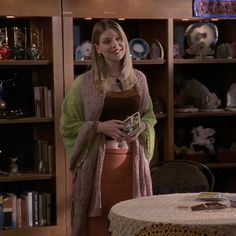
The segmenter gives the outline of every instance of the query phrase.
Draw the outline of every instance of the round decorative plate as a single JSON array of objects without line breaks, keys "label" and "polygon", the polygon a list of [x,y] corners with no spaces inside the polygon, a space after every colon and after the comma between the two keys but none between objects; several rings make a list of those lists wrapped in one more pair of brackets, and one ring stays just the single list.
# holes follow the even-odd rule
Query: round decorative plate
[{"label": "round decorative plate", "polygon": [[91,57],[92,43],[89,41],[84,41],[83,43],[82,41],[81,47],[84,58],[85,59],[90,59]]},{"label": "round decorative plate", "polygon": [[141,59],[145,59],[149,53],[150,52],[150,48],[148,43],[144,40],[140,38],[133,38],[129,43],[130,52],[132,57],[132,59],[137,59],[137,60]]},{"label": "round decorative plate", "polygon": [[198,57],[205,57],[213,55],[215,51],[215,46],[218,39],[218,30],[215,24],[214,24],[210,22],[199,22],[189,25],[185,31],[185,35],[186,49],[187,54],[192,55]]}]

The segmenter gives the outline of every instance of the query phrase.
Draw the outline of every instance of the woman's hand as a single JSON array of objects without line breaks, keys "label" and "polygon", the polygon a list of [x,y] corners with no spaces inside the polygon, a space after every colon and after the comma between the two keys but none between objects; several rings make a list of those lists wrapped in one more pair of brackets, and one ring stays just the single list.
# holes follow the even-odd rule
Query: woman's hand
[{"label": "woman's hand", "polygon": [[119,142],[120,142],[126,139],[127,137],[127,133],[126,135],[123,131],[125,127],[125,125],[121,123],[123,122],[119,120],[110,120],[108,121],[102,122],[98,122],[97,129],[97,133],[102,133],[106,135]]},{"label": "woman's hand", "polygon": [[142,121],[140,127],[136,130],[137,131],[133,133],[133,132],[130,134],[128,134],[125,140],[125,141],[130,142],[131,142],[137,139],[140,134],[145,131],[146,127],[146,124],[143,122]]}]

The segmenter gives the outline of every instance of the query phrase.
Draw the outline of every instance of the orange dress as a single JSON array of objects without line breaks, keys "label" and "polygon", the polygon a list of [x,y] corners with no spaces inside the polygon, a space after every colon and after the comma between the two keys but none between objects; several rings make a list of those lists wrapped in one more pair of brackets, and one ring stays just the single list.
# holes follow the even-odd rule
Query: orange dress
[{"label": "orange dress", "polygon": [[111,207],[115,204],[121,201],[127,200],[132,198],[132,155],[129,149],[106,149],[101,180],[101,196],[102,202],[103,216],[99,217],[89,217],[89,228],[88,226],[89,231],[88,236],[105,236],[110,235],[108,230],[109,226],[108,214]]},{"label": "orange dress", "polygon": [[[101,197],[103,213],[103,216],[99,217],[89,217],[88,222],[88,236],[106,236],[110,235],[108,230],[109,226],[108,214],[111,207],[115,204],[121,201],[127,200],[132,198],[132,173],[133,165],[131,148],[122,148],[114,149],[106,148],[101,179]],[[138,111],[139,102],[137,94],[135,90],[131,89],[132,90],[116,93],[118,92],[112,92],[107,96],[105,100],[104,107],[100,120],[103,121],[113,119],[123,120],[137,111]]]}]

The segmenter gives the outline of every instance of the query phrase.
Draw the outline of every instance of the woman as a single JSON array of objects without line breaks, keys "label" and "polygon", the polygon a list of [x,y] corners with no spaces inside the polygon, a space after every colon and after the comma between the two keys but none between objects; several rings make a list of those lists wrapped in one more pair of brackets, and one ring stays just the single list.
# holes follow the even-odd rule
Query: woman
[{"label": "woman", "polygon": [[[120,201],[141,196],[147,196],[152,194],[149,164],[153,154],[155,133],[154,128],[156,121],[152,108],[152,104],[145,75],[140,71],[133,69],[126,35],[118,23],[112,20],[107,19],[96,22],[92,34],[92,65],[91,70],[79,76],[74,82],[62,105],[61,132],[67,152],[71,159],[70,166],[73,176],[72,232],[72,236],[95,235],[103,236],[109,235],[108,228],[109,224],[108,213],[111,206]],[[141,123],[138,129],[130,134],[125,133],[126,124],[121,122],[136,112],[140,113]]]}]

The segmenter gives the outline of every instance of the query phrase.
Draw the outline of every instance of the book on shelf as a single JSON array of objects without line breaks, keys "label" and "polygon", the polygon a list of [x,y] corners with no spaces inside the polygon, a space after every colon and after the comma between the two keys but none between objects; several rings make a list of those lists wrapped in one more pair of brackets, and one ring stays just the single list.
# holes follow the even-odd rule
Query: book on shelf
[{"label": "book on shelf", "polygon": [[7,229],[12,229],[30,227],[35,227],[40,226],[51,225],[51,193],[47,193],[45,192],[41,193],[36,191],[23,191],[18,198],[14,193],[9,193],[0,195],[0,230]]},{"label": "book on shelf", "polygon": [[16,204],[17,196],[13,193],[9,193],[7,194],[11,197],[12,205],[12,222],[11,227],[12,229],[16,229],[17,227],[17,214],[16,210],[17,212]]},{"label": "book on shelf", "polygon": [[26,192],[23,192],[23,194],[22,192],[20,196],[21,200],[21,223],[23,228],[28,227],[28,217],[27,202],[27,197],[28,197]]},{"label": "book on shelf", "polygon": [[22,203],[22,199],[19,197],[17,197],[16,202],[16,224],[17,228],[22,228],[22,205],[21,207]]},{"label": "book on shelf", "polygon": [[33,221],[33,226],[39,226],[39,203],[38,196],[38,192],[34,191],[32,191],[32,205]]},{"label": "book on shelf", "polygon": [[27,222],[29,227],[32,227],[33,225],[33,199],[32,194],[34,193],[30,192],[26,192],[27,198],[26,197],[27,213]]},{"label": "book on shelf", "polygon": [[10,195],[6,194],[4,194],[3,197],[3,226],[4,229],[12,228],[12,210],[13,212],[12,205],[12,197]]},{"label": "book on shelf", "polygon": [[35,116],[38,117],[51,117],[53,116],[52,99],[52,91],[46,86],[34,86],[34,98]]},{"label": "book on shelf", "polygon": [[51,224],[51,194],[49,193],[40,193],[39,196],[39,224],[40,226],[49,225]]},{"label": "book on shelf", "polygon": [[38,193],[35,191],[26,191],[21,194],[21,199],[22,206],[21,204],[22,216],[22,227],[29,227],[38,226]]},{"label": "book on shelf", "polygon": [[50,144],[49,145],[47,140],[34,140],[34,152],[33,156],[34,160],[34,170],[36,173],[45,174],[52,174],[54,169],[53,162],[54,149],[54,145]]},{"label": "book on shelf", "polygon": [[3,196],[0,192],[0,230],[2,230],[4,226],[4,219],[3,204]]}]

